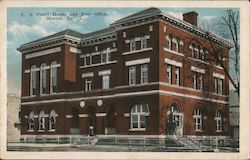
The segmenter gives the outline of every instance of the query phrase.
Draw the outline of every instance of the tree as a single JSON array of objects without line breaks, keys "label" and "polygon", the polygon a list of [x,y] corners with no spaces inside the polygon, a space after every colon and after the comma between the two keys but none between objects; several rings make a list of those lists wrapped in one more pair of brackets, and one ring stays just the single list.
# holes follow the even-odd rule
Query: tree
[{"label": "tree", "polygon": [[231,75],[227,75],[229,76],[230,83],[231,82],[235,89],[238,94],[238,98],[239,97],[240,91],[240,68],[239,58],[240,60],[240,53],[239,34],[239,11],[228,10],[224,11],[226,12],[225,16],[222,16],[223,23],[229,31],[233,44],[234,47],[232,51],[231,52],[231,56],[230,54],[229,59],[233,61],[234,65],[235,77],[235,81],[234,79]]}]

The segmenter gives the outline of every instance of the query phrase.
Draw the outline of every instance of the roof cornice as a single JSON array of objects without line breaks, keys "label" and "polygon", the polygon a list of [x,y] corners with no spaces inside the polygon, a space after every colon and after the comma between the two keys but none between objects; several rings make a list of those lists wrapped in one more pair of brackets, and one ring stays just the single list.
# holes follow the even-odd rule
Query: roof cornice
[{"label": "roof cornice", "polygon": [[110,25],[113,27],[114,27],[119,30],[125,28],[129,28],[131,25],[136,26],[146,24],[146,21],[152,21],[154,18],[154,21],[158,20],[158,21],[162,19],[163,21],[171,24],[177,27],[185,30],[190,33],[194,34],[205,39],[211,38],[212,42],[216,43],[217,44],[222,45],[228,48],[232,48],[233,46],[232,42],[222,37],[211,32],[205,30],[201,28],[188,23],[180,19],[174,17],[166,13],[162,12],[152,12],[151,14],[141,15],[140,16],[138,15],[134,17],[128,18],[129,19],[124,18],[124,20],[120,21],[119,20],[112,24]]}]

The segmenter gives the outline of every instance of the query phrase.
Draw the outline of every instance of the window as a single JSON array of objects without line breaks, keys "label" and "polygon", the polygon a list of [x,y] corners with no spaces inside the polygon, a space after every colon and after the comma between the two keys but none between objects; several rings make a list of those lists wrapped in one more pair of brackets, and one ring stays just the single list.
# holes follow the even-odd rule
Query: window
[{"label": "window", "polygon": [[167,67],[167,82],[168,84],[172,84],[172,66],[168,64]]},{"label": "window", "polygon": [[216,123],[216,132],[222,132],[223,123],[221,122],[223,122],[222,119],[222,114],[220,110],[217,110],[216,113],[215,117]]},{"label": "window", "polygon": [[51,110],[50,112],[49,119],[49,130],[55,130],[56,128],[56,114],[55,110]]},{"label": "window", "polygon": [[141,49],[143,49],[147,48],[147,40],[146,36],[142,36],[141,39]]},{"label": "window", "polygon": [[40,94],[45,94],[46,92],[46,67],[45,69],[46,65],[44,62],[42,65],[41,63],[40,72]]},{"label": "window", "polygon": [[130,66],[129,69],[129,85],[133,85],[136,84],[136,66]]},{"label": "window", "polygon": [[192,43],[191,51],[192,49],[191,53],[192,51],[191,55],[192,53],[192,58],[195,58],[195,45],[196,44]]},{"label": "window", "polygon": [[178,67],[177,66],[175,71],[176,79],[176,85],[180,86],[180,68]]},{"label": "window", "polygon": [[203,74],[199,74],[199,89],[202,90],[203,90],[203,81],[204,77],[203,79]]},{"label": "window", "polygon": [[28,130],[34,130],[34,112],[33,111],[31,112],[30,113],[28,121]]},{"label": "window", "polygon": [[102,89],[109,89],[110,87],[110,75],[103,75],[102,78]]},{"label": "window", "polygon": [[45,122],[44,111],[40,111],[39,116],[38,123],[39,121],[39,129],[40,131],[45,130]]},{"label": "window", "polygon": [[130,41],[130,51],[132,51],[136,50],[136,43],[135,38],[132,38]]},{"label": "window", "polygon": [[194,116],[193,116],[195,120],[195,131],[202,131],[202,124],[203,126],[202,121],[202,113],[200,108],[197,108],[194,113]]},{"label": "window", "polygon": [[222,95],[223,93],[223,79],[217,78],[215,78],[215,93]]},{"label": "window", "polygon": [[110,48],[106,48],[108,49],[102,51],[101,54],[101,62],[103,63],[107,62],[111,60],[111,55]]},{"label": "window", "polygon": [[92,57],[93,56],[89,55],[85,57],[86,61],[85,59],[85,65],[91,65],[92,63]]},{"label": "window", "polygon": [[197,86],[196,79],[197,81],[196,74],[197,76],[196,72],[193,72],[193,88],[196,89],[197,89]]},{"label": "window", "polygon": [[113,48],[117,47],[116,46],[116,42],[113,42],[112,45]]},{"label": "window", "polygon": [[169,34],[168,42],[168,46],[169,50],[172,50],[173,46],[173,38],[172,34]]},{"label": "window", "polygon": [[141,83],[143,84],[144,83],[148,83],[148,64],[142,64],[141,67]]},{"label": "window", "polygon": [[92,79],[89,77],[88,76],[85,80],[85,91],[91,91],[92,89]]},{"label": "window", "polygon": [[145,129],[146,127],[146,116],[150,115],[149,114],[149,110],[147,105],[145,104],[137,104],[133,106],[131,110],[131,129]]},{"label": "window", "polygon": [[194,72],[193,73],[193,88],[196,89],[203,90],[204,80],[204,75],[202,73]]},{"label": "window", "polygon": [[177,38],[176,51],[176,52],[180,53],[180,40],[181,39]]},{"label": "window", "polygon": [[33,95],[35,95],[36,85],[36,67],[34,64],[31,68],[30,77],[30,93],[31,97]]},{"label": "window", "polygon": [[51,75],[50,80],[50,86],[51,84],[50,89],[50,93],[56,93],[57,89],[57,65],[56,67],[57,63],[58,62],[54,61],[51,63],[51,70],[50,77]]}]

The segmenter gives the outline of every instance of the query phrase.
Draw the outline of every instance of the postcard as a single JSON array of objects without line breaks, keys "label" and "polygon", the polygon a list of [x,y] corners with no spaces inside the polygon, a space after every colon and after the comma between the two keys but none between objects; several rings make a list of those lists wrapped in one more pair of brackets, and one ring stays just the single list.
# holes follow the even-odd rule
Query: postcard
[{"label": "postcard", "polygon": [[6,159],[122,159],[249,159],[249,152],[249,51],[249,3],[243,1],[239,2],[225,1],[176,1],[92,1],[1,1],[1,10],[1,66],[1,158]]}]

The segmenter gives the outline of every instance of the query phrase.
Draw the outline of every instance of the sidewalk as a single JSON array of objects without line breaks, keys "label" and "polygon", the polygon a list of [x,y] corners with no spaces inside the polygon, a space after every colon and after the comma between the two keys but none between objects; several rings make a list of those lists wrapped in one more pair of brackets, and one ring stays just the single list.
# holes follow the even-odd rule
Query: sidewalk
[{"label": "sidewalk", "polygon": [[7,146],[10,147],[69,147],[72,145],[70,144],[58,144],[54,143],[56,144],[52,143],[54,144],[46,143],[7,143]]}]

